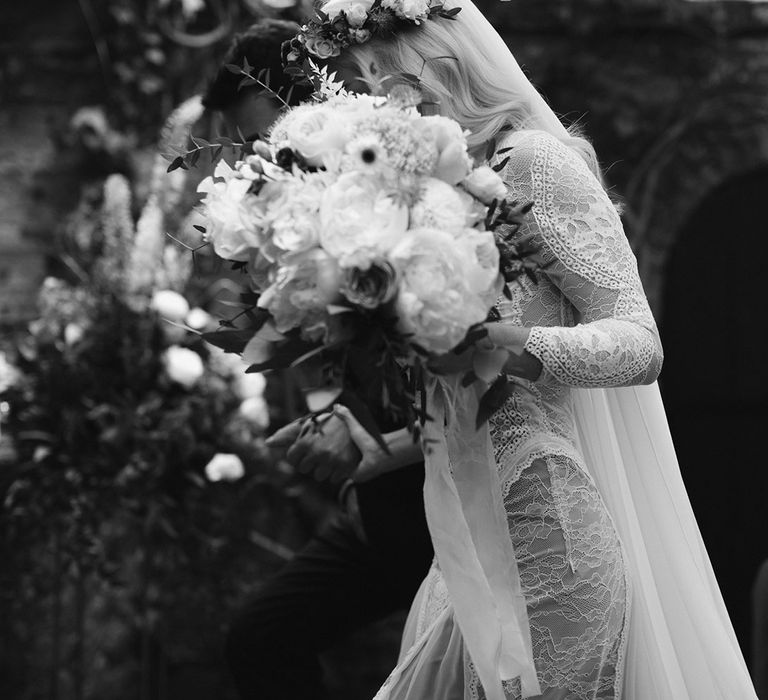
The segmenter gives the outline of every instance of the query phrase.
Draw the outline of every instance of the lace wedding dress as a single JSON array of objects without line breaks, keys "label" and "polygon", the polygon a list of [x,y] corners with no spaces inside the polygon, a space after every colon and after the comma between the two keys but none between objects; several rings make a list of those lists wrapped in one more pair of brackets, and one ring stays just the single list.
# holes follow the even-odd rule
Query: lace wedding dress
[{"label": "lace wedding dress", "polygon": [[[526,279],[510,287],[512,298],[498,303],[503,323],[532,327],[526,349],[541,360],[544,370],[536,382],[515,378],[516,391],[490,420],[490,434],[509,535],[513,545],[530,631],[530,647],[541,692],[545,700],[605,700],[622,697],[622,674],[628,615],[628,578],[619,537],[578,445],[572,387],[611,387],[653,383],[659,372],[663,358],[657,330],[642,288],[635,261],[614,206],[581,157],[545,131],[523,130],[511,133],[498,147],[511,149],[503,174],[512,198],[536,203],[522,233],[534,233],[548,265],[537,285]],[[400,662],[377,695],[376,700],[480,699],[486,696],[458,627],[441,568],[436,561],[416,596],[406,627]],[[504,682],[504,698],[521,698],[520,681]]]}]

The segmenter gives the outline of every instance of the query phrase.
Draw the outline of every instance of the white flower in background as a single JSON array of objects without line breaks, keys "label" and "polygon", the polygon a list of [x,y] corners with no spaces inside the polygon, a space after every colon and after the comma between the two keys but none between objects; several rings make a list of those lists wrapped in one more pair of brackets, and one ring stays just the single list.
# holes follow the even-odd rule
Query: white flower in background
[{"label": "white flower in background", "polygon": [[150,303],[150,307],[159,314],[162,318],[179,323],[184,322],[190,311],[189,303],[182,295],[174,291],[165,289],[157,291],[153,295]]},{"label": "white flower in background", "polygon": [[245,469],[242,461],[237,455],[228,453],[217,453],[209,462],[205,468],[205,472],[208,479],[213,482],[224,481],[235,481],[243,477],[245,473]]},{"label": "white flower in background", "polygon": [[218,164],[212,177],[207,177],[199,184],[197,191],[206,195],[202,202],[206,218],[204,239],[211,243],[217,255],[228,260],[247,261],[251,248],[258,248],[262,242],[261,237],[263,217],[261,199],[247,194],[252,184],[250,180],[237,176],[237,172],[222,160]]},{"label": "white flower in background", "polygon": [[360,27],[365,21],[368,12],[374,4],[372,0],[331,0],[322,6],[322,11],[332,20],[339,16],[340,12],[344,12],[351,27]]},{"label": "white flower in background", "polygon": [[195,307],[186,314],[185,321],[186,325],[195,330],[199,331],[203,331],[216,325],[212,316],[202,308]]},{"label": "white flower in background", "polygon": [[266,377],[261,373],[255,372],[247,373],[244,371],[245,367],[244,362],[240,371],[234,375],[234,384],[233,389],[236,395],[243,400],[255,397],[261,397],[265,390],[267,382]]},{"label": "white flower in background", "polygon": [[264,430],[269,427],[270,421],[269,411],[267,403],[262,396],[252,396],[242,401],[238,411],[247,421],[260,430]]},{"label": "white flower in background", "polygon": [[200,355],[190,349],[178,346],[171,346],[165,352],[162,359],[166,372],[170,379],[188,389],[192,388],[204,374],[204,366]]},{"label": "white flower in background", "polygon": [[438,151],[437,163],[434,168],[433,175],[451,185],[455,185],[466,178],[472,172],[472,162],[467,151],[467,144],[465,134],[458,123],[448,118],[440,116],[427,116],[416,121],[416,125],[423,130],[424,138],[433,140]]},{"label": "white flower in background", "polygon": [[427,178],[420,185],[418,198],[411,209],[411,228],[432,228],[442,230],[454,236],[459,235],[482,218],[485,207],[476,208],[476,201],[469,195],[448,184],[442,180],[434,178]]},{"label": "white flower in background", "polygon": [[501,200],[505,198],[507,194],[506,186],[503,180],[491,167],[485,165],[474,169],[470,175],[461,182],[462,186],[472,195],[485,204],[490,205],[493,200]]},{"label": "white flower in background", "polygon": [[0,393],[6,391],[14,385],[18,381],[19,373],[15,366],[8,361],[5,353],[0,352]]},{"label": "white flower in background", "polygon": [[66,344],[70,346],[74,345],[82,339],[85,331],[83,327],[79,324],[72,322],[66,325],[64,329],[64,339]]},{"label": "white flower in background", "polygon": [[400,292],[396,301],[400,331],[413,334],[413,340],[427,350],[442,354],[448,352],[462,340],[470,326],[486,319],[489,306],[481,297],[467,288],[464,278],[478,266],[476,261],[466,260],[466,252],[449,233],[433,229],[419,229],[409,231],[409,235],[393,250],[391,258],[401,277]]},{"label": "white flower in background", "polygon": [[190,19],[206,8],[204,0],[181,0],[182,12],[186,19]]},{"label": "white flower in background", "polygon": [[379,181],[359,173],[351,172],[342,175],[325,192],[320,210],[320,241],[325,250],[345,265],[345,259],[354,257],[356,264],[360,265],[360,255],[369,254],[370,259],[386,255],[406,234],[409,216],[407,207],[383,189]]},{"label": "white flower in background", "polygon": [[247,366],[238,354],[225,352],[223,349],[206,342],[206,346],[209,353],[208,364],[212,371],[224,378],[229,378],[244,373]]}]

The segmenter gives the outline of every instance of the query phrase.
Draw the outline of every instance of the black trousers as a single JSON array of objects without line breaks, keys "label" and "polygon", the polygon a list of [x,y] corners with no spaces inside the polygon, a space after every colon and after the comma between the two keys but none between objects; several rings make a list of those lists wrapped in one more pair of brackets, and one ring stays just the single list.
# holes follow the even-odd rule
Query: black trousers
[{"label": "black trousers", "polygon": [[323,686],[319,655],[355,630],[409,606],[430,565],[433,553],[424,517],[422,496],[423,466],[415,465],[358,486],[358,499],[367,541],[361,540],[347,515],[341,512],[275,576],[254,595],[235,619],[227,639],[227,658],[242,700],[321,700],[329,697]]}]

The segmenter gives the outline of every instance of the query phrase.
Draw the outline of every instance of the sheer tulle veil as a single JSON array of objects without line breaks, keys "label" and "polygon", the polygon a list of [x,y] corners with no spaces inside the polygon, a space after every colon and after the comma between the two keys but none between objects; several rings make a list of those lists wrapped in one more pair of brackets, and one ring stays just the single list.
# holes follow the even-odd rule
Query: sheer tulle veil
[{"label": "sheer tulle veil", "polygon": [[[681,477],[658,385],[612,389],[580,389],[573,391],[578,434],[585,461],[614,520],[625,549],[631,589],[623,700],[746,700],[757,698],[726,610]],[[480,42],[495,70],[501,70],[518,95],[527,101],[531,115],[527,126],[546,131],[567,142],[569,133],[524,73],[504,41],[470,0],[459,0],[461,22],[472,41]]]}]

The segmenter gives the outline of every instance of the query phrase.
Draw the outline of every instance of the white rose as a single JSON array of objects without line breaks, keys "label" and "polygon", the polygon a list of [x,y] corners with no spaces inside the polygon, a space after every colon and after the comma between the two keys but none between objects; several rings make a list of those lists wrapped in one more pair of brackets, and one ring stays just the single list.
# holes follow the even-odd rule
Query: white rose
[{"label": "white rose", "polygon": [[457,239],[455,244],[464,264],[464,282],[471,293],[479,295],[489,310],[501,292],[503,281],[500,274],[499,251],[492,232],[468,228]]},{"label": "white rose", "polygon": [[268,405],[262,396],[253,396],[244,400],[239,407],[239,413],[255,427],[262,430],[269,428],[270,420]]},{"label": "white rose", "polygon": [[228,481],[234,481],[243,477],[245,473],[244,466],[241,459],[236,454],[221,453],[217,453],[205,467],[205,472],[207,477],[210,481],[215,482],[223,480]]},{"label": "white rose", "polygon": [[316,167],[328,166],[334,157],[339,158],[349,138],[349,127],[347,119],[337,111],[322,104],[298,107],[287,114],[283,122],[275,126],[273,138],[283,140],[283,143],[275,143],[276,147],[287,145],[306,159],[309,164]]},{"label": "white rose", "polygon": [[319,211],[323,193],[326,187],[326,173],[312,173],[297,178],[283,187],[280,196],[272,200],[267,208],[266,220],[271,226],[273,243],[282,250],[288,252],[301,252],[317,246],[319,242]]},{"label": "white rose", "polygon": [[457,246],[456,240],[447,233],[432,229],[415,229],[392,252],[392,261],[400,273],[401,284],[396,303],[399,327],[402,332],[412,334],[414,342],[431,352],[442,354],[451,350],[463,339],[467,331],[473,324],[481,322],[486,318],[490,305],[466,286],[465,279],[467,272],[475,263],[466,260],[467,246]]},{"label": "white rose", "polygon": [[190,390],[204,374],[204,366],[202,360],[198,354],[190,349],[178,346],[171,346],[165,352],[162,359],[167,374],[171,380],[180,384]]},{"label": "white rose", "polygon": [[367,16],[368,12],[374,4],[373,0],[330,0],[321,7],[321,11],[327,15],[330,20],[334,20],[342,12],[344,12],[351,27],[356,28],[362,26]]},{"label": "white rose", "polygon": [[481,219],[484,212],[478,210],[474,199],[466,193],[436,178],[427,178],[420,184],[418,198],[411,209],[411,228],[432,228],[442,230],[453,235],[458,235]]},{"label": "white rose", "polygon": [[419,24],[429,16],[430,3],[426,0],[383,0],[382,7],[390,9],[401,19],[407,19]]},{"label": "white rose", "polygon": [[150,303],[150,307],[158,313],[162,317],[171,321],[178,322],[184,321],[190,310],[189,304],[185,298],[180,294],[172,290],[160,290],[155,292]]},{"label": "white rose", "polygon": [[215,252],[224,259],[243,261],[248,259],[250,249],[260,247],[262,240],[262,227],[263,217],[262,204],[256,196],[247,193],[252,184],[250,180],[238,176],[224,161],[220,161],[213,176],[205,178],[198,186],[197,191],[205,194],[202,204],[206,231],[203,238],[212,244]]},{"label": "white rose", "polygon": [[361,255],[371,258],[385,256],[406,234],[409,218],[407,207],[383,190],[378,180],[366,176],[360,173],[352,172],[341,175],[335,183],[329,187],[324,194],[320,210],[320,242],[325,250],[345,264],[345,258],[354,258],[357,265],[361,264]]},{"label": "white rose", "polygon": [[462,186],[472,195],[487,205],[490,205],[493,200],[501,200],[505,198],[507,194],[506,186],[503,180],[491,167],[485,165],[474,169],[470,175],[461,182]]},{"label": "white rose", "polygon": [[459,124],[453,120],[442,116],[427,116],[417,121],[420,127],[426,131],[425,137],[434,141],[438,151],[438,158],[433,172],[433,176],[453,185],[457,184],[468,176],[472,169],[472,162],[468,154],[466,138]]},{"label": "white rose", "polygon": [[201,331],[214,325],[214,322],[212,316],[202,308],[197,307],[190,310],[185,319],[186,325],[195,330]]}]

